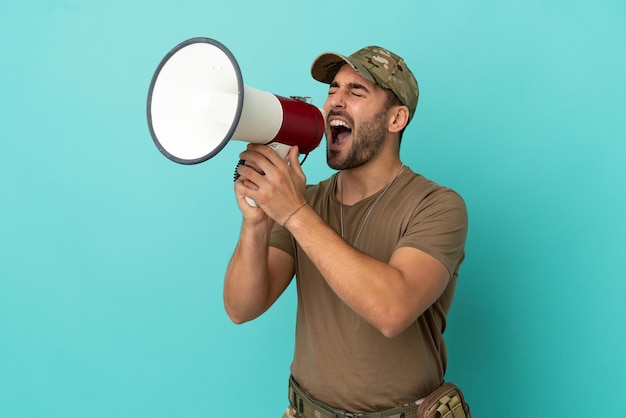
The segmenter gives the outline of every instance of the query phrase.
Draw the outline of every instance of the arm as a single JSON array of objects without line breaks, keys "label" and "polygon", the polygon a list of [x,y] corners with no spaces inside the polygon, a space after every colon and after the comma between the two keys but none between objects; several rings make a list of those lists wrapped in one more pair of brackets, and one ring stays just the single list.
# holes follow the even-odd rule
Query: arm
[{"label": "arm", "polygon": [[245,199],[246,183],[250,186],[246,178],[242,178],[234,184],[239,207],[244,216],[239,239],[233,255],[228,265],[225,277],[223,295],[226,312],[233,322],[242,323],[254,319],[266,311],[278,298],[290,283],[294,273],[294,261],[291,256],[280,250],[268,247],[270,231],[274,223],[260,208],[252,208]]},{"label": "arm", "polygon": [[397,249],[392,255],[389,263],[385,263],[362,253],[347,243],[321,220],[314,211],[307,206],[290,218],[286,226],[319,270],[331,288],[343,301],[384,335],[391,338],[402,332],[422,314],[443,292],[448,282],[450,275],[446,267],[436,259],[422,251],[407,247]]},{"label": "arm", "polygon": [[230,261],[225,276],[223,297],[226,311],[232,321],[239,324],[254,319],[262,314],[274,303],[287,287],[293,275],[294,262],[292,257],[280,250],[268,246],[269,229],[264,227],[255,227],[244,220],[238,244]]},{"label": "arm", "polygon": [[[400,248],[393,253],[389,263],[382,262],[359,251],[347,243],[338,235],[307,205],[298,210],[284,225],[291,233],[316,266],[335,293],[352,309],[389,338],[402,332],[440,296],[449,281],[450,273],[440,261],[422,251],[412,248]],[[254,185],[247,188],[246,193],[256,201],[270,217],[281,223],[300,205],[304,198],[304,177],[295,155],[290,152],[289,159],[291,168],[269,153],[257,146],[251,146],[241,158],[253,160],[265,175],[243,169]]]}]

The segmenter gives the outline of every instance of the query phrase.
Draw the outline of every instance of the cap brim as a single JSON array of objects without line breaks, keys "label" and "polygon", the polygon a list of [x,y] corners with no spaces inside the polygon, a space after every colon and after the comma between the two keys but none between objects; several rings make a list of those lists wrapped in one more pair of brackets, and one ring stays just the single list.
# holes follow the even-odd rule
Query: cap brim
[{"label": "cap brim", "polygon": [[323,83],[330,84],[334,80],[335,76],[342,66],[346,64],[350,65],[354,70],[369,81],[376,82],[372,76],[364,67],[344,56],[336,53],[327,52],[320,55],[313,62],[311,69],[311,73],[314,79]]}]

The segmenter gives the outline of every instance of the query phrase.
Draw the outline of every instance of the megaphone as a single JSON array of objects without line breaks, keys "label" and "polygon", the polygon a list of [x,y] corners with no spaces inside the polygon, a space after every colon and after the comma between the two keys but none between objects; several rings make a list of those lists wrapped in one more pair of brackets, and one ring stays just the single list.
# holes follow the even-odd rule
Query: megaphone
[{"label": "megaphone", "polygon": [[287,98],[252,88],[244,84],[239,66],[232,53],[222,44],[214,39],[199,37],[187,40],[174,47],[162,60],[155,71],[150,85],[147,104],[147,115],[150,132],[155,144],[164,156],[177,163],[184,164],[195,164],[203,162],[218,154],[231,139],[270,145],[284,158],[290,146],[297,145],[301,154],[307,154],[318,146],[324,133],[324,117],[321,110],[301,98],[293,97]]}]

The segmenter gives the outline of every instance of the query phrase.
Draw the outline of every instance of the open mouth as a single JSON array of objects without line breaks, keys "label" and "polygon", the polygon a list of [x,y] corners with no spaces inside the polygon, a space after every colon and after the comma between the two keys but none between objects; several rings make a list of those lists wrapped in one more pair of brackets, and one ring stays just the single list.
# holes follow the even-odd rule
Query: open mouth
[{"label": "open mouth", "polygon": [[346,122],[342,120],[334,119],[329,121],[330,133],[331,133],[332,143],[338,145],[345,143],[352,132],[352,127]]}]

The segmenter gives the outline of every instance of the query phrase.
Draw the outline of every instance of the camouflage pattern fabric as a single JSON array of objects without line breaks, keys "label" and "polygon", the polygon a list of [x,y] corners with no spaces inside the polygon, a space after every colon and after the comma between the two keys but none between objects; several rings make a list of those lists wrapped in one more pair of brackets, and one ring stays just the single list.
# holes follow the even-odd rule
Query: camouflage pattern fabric
[{"label": "camouflage pattern fabric", "polygon": [[409,121],[413,116],[417,106],[419,91],[417,80],[402,58],[388,50],[377,46],[369,46],[359,50],[348,57],[335,53],[325,53],[318,56],[312,65],[311,72],[313,78],[323,83],[330,84],[339,70],[343,65],[348,64],[364,78],[394,92],[398,99],[409,108]]},{"label": "camouflage pattern fabric", "polygon": [[[313,413],[317,415],[313,417],[304,416],[299,413],[291,406],[289,406],[281,418],[321,418],[321,414]],[[419,411],[420,410],[416,409],[415,410],[388,416],[390,418],[414,418],[418,417]],[[421,400],[415,402],[415,405],[419,405],[421,402]],[[413,404],[406,404],[407,407]]]},{"label": "camouflage pattern fabric", "polygon": [[283,415],[282,418],[303,418],[293,407],[289,406]]}]

